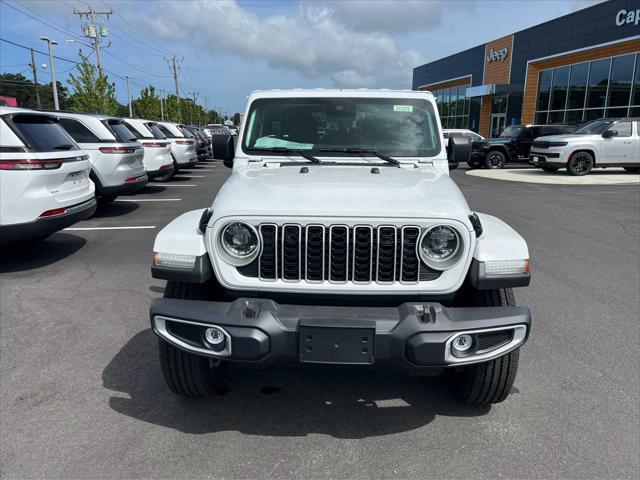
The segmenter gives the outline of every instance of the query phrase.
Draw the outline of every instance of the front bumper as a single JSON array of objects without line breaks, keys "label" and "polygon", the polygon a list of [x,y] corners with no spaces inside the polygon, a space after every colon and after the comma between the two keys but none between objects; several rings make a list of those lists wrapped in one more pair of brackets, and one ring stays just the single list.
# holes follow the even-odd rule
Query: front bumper
[{"label": "front bumper", "polygon": [[[265,365],[280,363],[378,364],[403,366],[414,368],[439,368],[483,362],[499,357],[525,343],[528,337],[531,323],[531,313],[527,307],[498,307],[448,308],[436,303],[405,303],[397,307],[376,308],[370,307],[304,306],[277,304],[271,300],[241,298],[229,303],[161,298],[153,300],[150,311],[152,329],[163,339],[177,347],[195,354],[241,362]],[[205,329],[213,326],[223,332],[227,343],[223,351],[215,351],[209,348],[203,339]],[[461,333],[470,333],[474,339],[472,351],[461,356],[453,353],[452,342]]]},{"label": "front bumper", "polygon": [[557,152],[547,152],[531,151],[529,158],[529,163],[533,165],[541,167],[546,165],[558,167],[566,166],[566,161],[561,160],[561,153]]},{"label": "front bumper", "polygon": [[32,222],[17,224],[0,226],[0,243],[5,243],[16,242],[35,238],[46,237],[54,233],[90,217],[95,213],[97,204],[95,197],[91,199],[79,204],[67,207],[65,212],[59,215],[39,218]]}]

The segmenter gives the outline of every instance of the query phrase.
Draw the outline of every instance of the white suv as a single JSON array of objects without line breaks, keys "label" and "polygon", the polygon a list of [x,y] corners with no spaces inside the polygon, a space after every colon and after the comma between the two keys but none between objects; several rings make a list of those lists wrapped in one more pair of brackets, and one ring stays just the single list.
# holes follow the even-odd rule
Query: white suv
[{"label": "white suv", "polygon": [[171,122],[157,122],[157,125],[160,130],[171,143],[171,153],[173,157],[175,170],[193,167],[197,164],[198,158],[196,148],[196,141],[192,138],[187,138],[177,123]]},{"label": "white suv", "polygon": [[107,203],[114,200],[117,196],[133,193],[148,183],[148,179],[143,162],[143,148],[134,135],[124,124],[120,118],[99,115],[65,112],[55,112],[62,126],[88,155],[91,163],[91,178],[96,185],[96,194],[100,203]]},{"label": "white suv", "polygon": [[28,110],[0,106],[0,243],[34,239],[43,239],[55,232],[91,216],[95,210],[94,185],[89,178],[90,166],[87,156],[61,127],[54,116]]},{"label": "white suv", "polygon": [[155,238],[152,276],[168,280],[163,298],[152,300],[151,325],[159,338],[159,358],[166,383],[173,392],[192,398],[212,394],[227,380],[229,363],[267,366],[280,363],[316,363],[370,366],[388,364],[435,375],[446,370],[462,400],[484,405],[502,401],[509,395],[516,375],[520,347],[526,342],[531,324],[530,309],[516,306],[512,288],[529,285],[529,254],[525,240],[500,219],[472,211],[448,171],[448,164],[469,159],[469,140],[452,135],[446,155],[435,99],[429,92],[359,90],[255,91],[249,98],[245,124],[235,150],[231,136],[214,135],[216,156],[234,169],[210,207],[188,212],[173,220]]},{"label": "white suv", "polygon": [[171,143],[157,127],[155,123],[148,120],[140,119],[124,118],[123,121],[144,148],[144,154],[143,161],[149,180],[168,181],[173,177],[175,171],[171,154]]},{"label": "white suv", "polygon": [[640,118],[619,118],[617,119],[602,119],[591,122],[571,134],[547,136],[540,137],[534,140],[530,153],[530,162],[546,171],[553,172],[564,166],[570,175],[579,176],[588,174],[593,168],[624,167],[628,172],[636,173],[640,172]]}]

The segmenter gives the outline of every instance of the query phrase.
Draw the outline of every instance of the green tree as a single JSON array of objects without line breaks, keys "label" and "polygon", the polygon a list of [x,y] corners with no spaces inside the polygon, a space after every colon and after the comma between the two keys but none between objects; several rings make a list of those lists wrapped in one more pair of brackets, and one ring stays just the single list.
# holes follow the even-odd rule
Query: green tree
[{"label": "green tree", "polygon": [[[16,98],[19,107],[30,108],[37,108],[35,90],[35,86],[33,82],[20,74],[4,73],[0,75],[0,95]],[[39,84],[39,90],[42,108],[47,109],[53,109],[54,107],[52,88],[52,84]],[[57,82],[58,96],[61,109],[65,109],[68,101],[68,89],[59,82]]]},{"label": "green tree", "polygon": [[152,120],[160,120],[161,118],[160,97],[156,95],[155,88],[151,85],[141,90],[140,95],[137,99],[133,101],[133,105],[134,113],[137,117]]},{"label": "green tree", "polygon": [[77,75],[70,74],[68,82],[73,88],[74,92],[70,99],[70,108],[75,111],[92,112],[108,115],[114,115],[118,113],[119,105],[115,96],[115,84],[108,81],[108,77],[95,66],[91,64],[86,56],[85,56],[80,49],[79,54],[82,62],[77,66],[78,74]]}]

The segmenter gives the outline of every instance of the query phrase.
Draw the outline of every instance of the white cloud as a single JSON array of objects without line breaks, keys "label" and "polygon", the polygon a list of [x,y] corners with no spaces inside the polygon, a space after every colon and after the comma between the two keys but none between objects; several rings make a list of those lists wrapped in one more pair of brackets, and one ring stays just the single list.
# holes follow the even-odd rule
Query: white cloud
[{"label": "white cloud", "polygon": [[[378,13],[356,21],[353,11],[349,14],[348,7],[314,2],[303,3],[291,12],[260,16],[238,5],[235,1],[225,1],[190,3],[182,1],[163,2],[145,19],[151,30],[162,39],[197,45],[214,57],[219,53],[232,53],[245,59],[265,61],[271,67],[295,71],[310,79],[329,79],[336,87],[373,87],[410,88],[412,68],[423,62],[423,57],[415,50],[401,50],[389,34],[382,32],[380,25],[374,27],[373,18],[383,14],[382,7],[386,2],[357,3],[364,9],[371,7]],[[392,24],[394,29],[407,19],[407,14],[395,16]],[[414,12],[414,2],[408,2]],[[364,30],[368,21],[371,28]]]}]

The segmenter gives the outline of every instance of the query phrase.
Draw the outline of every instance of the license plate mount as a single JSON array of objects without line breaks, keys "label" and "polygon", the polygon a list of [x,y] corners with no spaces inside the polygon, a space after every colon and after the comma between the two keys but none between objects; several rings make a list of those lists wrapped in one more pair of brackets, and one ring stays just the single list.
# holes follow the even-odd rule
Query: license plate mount
[{"label": "license plate mount", "polygon": [[371,322],[359,322],[355,324],[351,323],[344,325],[334,322],[328,323],[312,322],[301,322],[299,329],[299,361],[306,363],[341,364],[348,365],[362,365],[373,364],[375,360],[375,325]]}]

